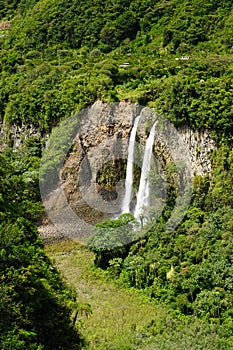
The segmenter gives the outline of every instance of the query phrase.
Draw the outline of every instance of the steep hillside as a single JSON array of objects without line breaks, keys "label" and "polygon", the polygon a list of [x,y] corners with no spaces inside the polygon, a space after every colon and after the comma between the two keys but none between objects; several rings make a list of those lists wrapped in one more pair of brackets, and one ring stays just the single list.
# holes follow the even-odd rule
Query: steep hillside
[{"label": "steep hillside", "polygon": [[[210,157],[211,172],[202,177],[194,175],[190,205],[180,225],[170,232],[166,224],[174,208],[177,195],[177,170],[173,163],[164,166],[169,195],[160,217],[138,231],[140,238],[125,247],[119,246],[115,249],[104,248],[110,237],[115,226],[121,232],[121,222],[130,221],[130,217],[122,217],[116,222],[109,220],[96,226],[90,247],[96,255],[96,264],[107,269],[106,275],[116,279],[118,284],[139,289],[148,297],[175,309],[175,313],[199,318],[206,322],[224,326],[227,338],[231,341],[233,334],[233,271],[232,267],[233,207],[232,185],[233,181],[232,143],[233,131],[233,57],[233,4],[231,0],[160,1],[144,0],[86,1],[23,0],[19,1],[1,1],[0,6],[0,94],[1,148],[3,152],[1,175],[0,215],[3,222],[1,229],[2,244],[1,258],[6,267],[4,285],[6,296],[2,309],[7,310],[8,300],[15,302],[10,317],[18,314],[19,322],[13,328],[9,319],[3,321],[3,345],[8,347],[12,332],[16,335],[16,346],[27,347],[31,339],[36,339],[31,348],[47,343],[35,338],[38,330],[33,327],[35,306],[38,301],[31,296],[29,287],[40,282],[31,280],[30,267],[43,268],[42,278],[46,277],[51,285],[45,282],[45,292],[50,291],[55,300],[56,318],[63,309],[67,317],[61,327],[75,332],[78,345],[79,336],[70,322],[71,309],[67,305],[72,297],[72,293],[65,297],[66,287],[56,290],[56,284],[53,279],[60,281],[56,271],[54,276],[47,272],[51,266],[42,253],[37,234],[30,222],[40,220],[41,208],[39,201],[38,170],[43,149],[47,138],[60,121],[66,121],[69,116],[99,100],[106,102],[127,101],[150,107],[171,121],[177,128],[186,126],[191,129],[205,131],[213,138],[216,146]],[[63,149],[62,142],[72,127],[71,123],[64,133],[55,135],[60,142],[54,153],[50,154],[48,167],[52,169]],[[37,254],[17,256],[21,239],[25,240],[26,247]],[[114,163],[98,181],[107,182],[107,171],[117,173]],[[11,265],[12,261],[16,266],[15,284],[8,284],[12,277]],[[28,280],[21,280],[21,269],[28,269]],[[159,330],[152,323],[149,328],[152,335]],[[197,147],[193,152],[199,157],[202,153]],[[11,294],[12,288],[18,289],[21,294]],[[24,308],[29,298],[31,309]],[[28,293],[22,302],[24,288]],[[12,242],[4,234],[9,231]],[[21,306],[26,316],[22,320]],[[11,223],[16,219],[17,225]]]},{"label": "steep hillside", "polygon": [[[1,312],[0,329],[0,349],[27,350],[43,349],[47,350],[60,349],[70,349],[77,350],[81,348],[83,341],[73,321],[73,311],[81,310],[76,302],[76,293],[64,283],[56,267],[44,252],[44,247],[33,222],[43,210],[37,194],[36,177],[36,172],[25,172],[27,166],[22,156],[13,166],[13,159],[0,154],[0,268],[1,281],[0,296],[0,308]],[[24,170],[24,176],[22,172],[22,166]]]},{"label": "steep hillside", "polygon": [[[34,3],[25,3],[23,13],[19,5],[8,31],[4,31],[1,41],[1,118],[6,124],[19,123],[34,124],[42,133],[47,131],[62,118],[66,117],[99,99],[107,101],[116,101],[125,99],[153,106],[177,124],[187,124],[194,128],[206,127],[215,130],[216,134],[228,138],[232,133],[231,103],[232,97],[232,57],[231,53],[233,32],[232,25],[232,5],[230,1],[217,2],[213,0],[204,2],[196,1],[191,3],[187,1],[116,1],[108,3],[103,9],[102,1],[80,3],[73,1],[69,3],[61,1],[57,2],[45,0]],[[121,67],[124,62],[130,63],[125,67]]]},{"label": "steep hillside", "polygon": [[232,14],[232,2],[225,0],[220,3],[215,0],[211,0],[204,2],[197,0],[192,3],[186,0],[180,1],[175,0],[167,1],[151,1],[127,0],[109,1],[103,8],[103,2],[99,0],[94,2],[88,1],[82,3],[75,1],[68,3],[61,1],[55,2],[51,0],[40,1],[32,8],[32,3],[24,4],[21,0],[19,9],[23,7],[27,9],[26,17],[17,15],[11,35],[11,42],[17,41],[17,45],[23,50],[41,48],[45,46],[61,45],[65,48],[79,48],[86,45],[90,48],[96,46],[106,52],[120,45],[124,39],[133,39],[140,36],[148,36],[147,40],[155,43],[157,47],[162,46],[172,53],[193,49],[196,45],[212,51],[217,49],[228,50],[232,47],[232,30],[231,26]]}]

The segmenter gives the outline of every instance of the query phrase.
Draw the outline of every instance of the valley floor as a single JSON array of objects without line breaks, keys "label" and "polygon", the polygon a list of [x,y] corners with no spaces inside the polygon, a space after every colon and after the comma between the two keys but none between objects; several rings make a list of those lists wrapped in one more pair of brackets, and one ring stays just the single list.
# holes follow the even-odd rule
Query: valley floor
[{"label": "valley floor", "polygon": [[81,316],[80,325],[80,330],[89,343],[88,349],[132,349],[138,346],[141,342],[140,338],[145,336],[143,330],[156,315],[158,311],[155,305],[147,299],[136,292],[119,288],[113,282],[106,280],[102,271],[93,267],[93,254],[81,246],[76,244],[72,241],[62,241],[62,242],[47,246],[46,250],[50,257],[54,258],[57,266],[62,272],[66,280],[77,289],[78,297],[78,301],[82,304],[86,303],[91,305],[91,314]]},{"label": "valley floor", "polygon": [[108,277],[105,272],[94,267],[94,255],[83,246],[73,241],[64,240],[46,246],[46,253],[53,259],[67,282],[77,290],[79,304],[89,304],[91,308],[91,314],[87,312],[79,316],[78,322],[80,330],[87,342],[85,350],[177,350],[194,350],[198,349],[225,350],[232,349],[232,342],[224,337],[222,340],[221,334],[216,326],[207,325],[195,319],[191,320],[180,316],[175,317],[164,307],[159,306],[152,302],[145,296],[134,290],[120,287]]}]

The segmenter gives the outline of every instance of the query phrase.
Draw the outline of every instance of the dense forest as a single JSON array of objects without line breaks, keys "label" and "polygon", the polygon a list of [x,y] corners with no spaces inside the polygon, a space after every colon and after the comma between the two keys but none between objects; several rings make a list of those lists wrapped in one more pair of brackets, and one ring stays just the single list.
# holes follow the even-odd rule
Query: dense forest
[{"label": "dense forest", "polygon": [[[0,120],[1,124],[0,207],[0,265],[1,273],[0,306],[2,317],[0,323],[0,344],[2,349],[80,349],[83,341],[75,324],[75,316],[81,307],[75,292],[64,283],[57,269],[44,252],[43,244],[37,232],[36,225],[44,213],[40,198],[38,182],[40,161],[46,138],[54,127],[71,115],[99,100],[106,102],[128,101],[151,107],[171,121],[178,128],[185,125],[194,130],[208,129],[217,146],[212,155],[212,172],[204,177],[194,176],[191,203],[182,222],[172,233],[167,231],[166,222],[175,203],[167,203],[166,209],[158,220],[154,222],[142,237],[131,244],[110,251],[98,243],[103,231],[118,228],[114,232],[120,232],[121,225],[127,223],[127,231],[132,228],[134,220],[132,216],[124,216],[115,221],[108,220],[96,225],[94,234],[89,243],[96,256],[95,263],[121,286],[139,289],[148,297],[172,308],[179,314],[200,319],[207,323],[224,327],[229,348],[232,344],[233,334],[233,270],[232,266],[233,248],[233,152],[232,148],[233,134],[233,5],[231,0],[180,1],[176,0],[124,0],[104,1],[22,0],[16,1],[2,0],[0,4]],[[22,140],[19,149],[14,149],[13,126],[35,128],[38,134]],[[156,332],[156,325],[150,324],[151,335]]]},{"label": "dense forest", "polygon": [[18,159],[11,159],[1,153],[0,157],[1,163],[0,171],[1,177],[0,194],[0,214],[1,218],[0,235],[1,248],[0,253],[1,286],[0,293],[1,297],[0,308],[1,312],[0,331],[0,339],[1,349],[79,349],[83,342],[72,320],[75,312],[80,312],[80,306],[77,302],[75,292],[67,287],[63,281],[56,267],[45,254],[43,244],[33,223],[43,210],[39,198],[35,171],[30,173],[30,165],[25,162],[29,154],[24,158],[17,154]]}]

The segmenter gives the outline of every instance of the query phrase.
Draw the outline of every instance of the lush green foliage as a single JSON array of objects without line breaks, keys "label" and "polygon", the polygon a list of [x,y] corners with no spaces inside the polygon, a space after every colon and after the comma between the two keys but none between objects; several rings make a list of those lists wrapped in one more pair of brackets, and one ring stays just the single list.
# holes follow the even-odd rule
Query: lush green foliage
[{"label": "lush green foliage", "polygon": [[[87,343],[84,348],[90,350],[105,350],[106,348],[110,350],[134,350],[138,349],[145,350],[198,350],[202,349],[209,350],[231,350],[233,340],[224,326],[213,324],[209,324],[205,321],[200,321],[196,316],[184,316],[179,312],[171,310],[165,305],[150,298],[140,291],[133,288],[124,288],[120,286],[118,281],[114,282],[107,272],[101,269],[94,267],[94,254],[85,247],[74,241],[61,241],[57,243],[46,247],[47,254],[55,259],[56,263],[59,268],[67,278],[67,280],[79,290],[79,297],[84,303],[91,302],[92,312],[88,317],[83,316],[81,320],[83,326],[83,330]],[[110,276],[114,276],[113,270]]]},{"label": "lush green foliage", "polygon": [[[109,51],[121,44],[124,39],[134,39],[138,31],[145,35],[158,33],[161,37],[163,47],[168,47],[169,51],[188,50],[203,42],[207,42],[206,49],[211,41],[215,44],[222,44],[227,48],[231,48],[232,44],[230,19],[232,4],[230,0],[225,0],[220,3],[215,0],[209,0],[202,3],[198,0],[191,3],[187,0],[179,1],[175,0],[164,2],[160,1],[124,0],[110,1],[103,7],[102,1],[98,0],[94,3],[90,1],[82,3],[76,0],[69,3],[63,1],[55,2],[51,0],[38,2],[33,8],[34,2],[21,2],[19,7],[26,9],[26,16],[22,16],[22,10],[18,11],[18,15],[15,20],[16,24],[11,31],[9,40],[12,42],[16,40],[18,46],[22,49],[36,49],[63,43],[63,48],[79,48],[83,46],[93,47],[97,44],[103,51]],[[226,35],[224,39],[219,34],[219,30],[224,30]]]},{"label": "lush green foliage", "polygon": [[0,175],[1,179],[0,188],[0,273],[1,277],[0,302],[1,319],[0,324],[0,349],[18,349],[22,350],[37,349],[79,349],[81,341],[80,337],[71,319],[72,311],[78,308],[75,293],[65,285],[60,276],[58,271],[45,254],[43,248],[43,244],[39,238],[37,230],[30,220],[37,220],[42,211],[38,191],[38,175],[35,168],[38,163],[36,155],[39,150],[34,140],[34,148],[32,147],[33,143],[28,141],[31,159],[26,151],[26,145],[20,154],[14,153],[10,162],[6,156],[0,155]]},{"label": "lush green foliage", "polygon": [[20,2],[20,0],[11,1],[7,0],[2,0],[0,3],[0,19],[5,18],[9,18],[15,11],[17,7]]},{"label": "lush green foliage", "polygon": [[0,340],[1,348],[16,349],[71,349],[79,349],[80,337],[72,325],[70,318],[72,309],[66,305],[72,302],[75,308],[75,295],[65,286],[60,277],[58,272],[45,255],[43,251],[43,247],[38,237],[37,232],[33,226],[24,219],[20,218],[13,223],[8,222],[0,227],[1,247],[1,293],[1,298],[0,307],[1,311],[0,334]]},{"label": "lush green foliage", "polygon": [[124,285],[141,289],[149,296],[167,304],[187,315],[193,315],[211,322],[223,324],[229,334],[232,335],[232,317],[233,301],[232,297],[233,279],[232,261],[233,251],[233,220],[233,200],[231,192],[233,180],[233,172],[232,151],[229,146],[223,145],[213,155],[213,171],[212,178],[196,176],[193,182],[193,188],[192,201],[181,225],[175,231],[168,230],[166,226],[167,216],[175,204],[170,200],[158,222],[144,227],[142,232],[137,231],[138,235],[143,237],[138,239],[136,243],[131,243],[124,248],[120,244],[120,249],[109,249],[109,242],[119,239],[125,234],[125,239],[132,234],[133,227],[123,227],[120,234],[116,229],[120,223],[121,217],[116,221],[108,221],[97,225],[96,232],[90,240],[94,246],[92,249],[96,255],[96,265],[107,269],[108,273]]},{"label": "lush green foliage", "polygon": [[122,214],[118,219],[114,220],[106,220],[102,222],[95,225],[93,235],[89,238],[88,243],[89,248],[95,253],[96,257],[95,262],[97,266],[104,268],[108,266],[110,260],[117,258],[122,260],[123,257],[127,256],[128,251],[130,243],[136,239],[136,235],[135,230],[138,225],[132,214]]},{"label": "lush green foliage", "polygon": [[[0,186],[1,245],[2,273],[1,307],[4,317],[1,325],[1,347],[16,349],[52,349],[51,340],[63,348],[75,348],[79,338],[69,320],[71,310],[67,306],[67,299],[73,303],[73,295],[62,283],[57,272],[45,256],[35,230],[29,220],[37,220],[41,212],[39,201],[37,168],[40,156],[42,139],[60,121],[99,99],[106,101],[128,100],[153,107],[178,126],[187,125],[194,129],[209,128],[219,147],[213,157],[213,173],[211,178],[195,177],[194,182],[192,203],[181,225],[173,232],[167,232],[165,223],[174,203],[168,203],[166,209],[159,221],[135,244],[123,246],[126,232],[130,237],[132,225],[128,220],[123,233],[121,222],[106,222],[96,226],[96,232],[90,241],[98,265],[108,269],[109,274],[128,286],[139,288],[151,297],[167,303],[184,314],[193,315],[224,326],[228,335],[233,335],[232,262],[232,222],[233,206],[232,185],[233,180],[232,151],[233,126],[232,122],[233,76],[232,50],[233,46],[233,5],[231,0],[182,1],[122,0],[108,1],[103,7],[103,1],[73,1],[33,0],[9,1],[0,1],[0,19],[11,19],[9,30],[0,28],[0,117],[10,135],[12,125],[34,125],[40,133],[41,137],[29,139],[20,152],[12,152],[10,136],[8,140],[7,158],[1,156],[0,174],[2,179]],[[169,337],[152,323],[149,328],[149,334],[161,333],[164,341],[164,348],[171,348],[174,333]],[[110,237],[117,248],[109,250],[104,244]],[[50,162],[44,172],[53,171],[54,163]],[[60,159],[60,150],[56,150],[56,156]],[[56,337],[51,336],[56,325]],[[127,67],[120,66],[127,61]],[[202,342],[200,347],[207,348]]]},{"label": "lush green foliage", "polygon": [[83,316],[81,319],[83,326],[83,331],[87,342],[83,349],[93,350],[95,349],[102,350],[106,349],[117,350],[121,349],[128,350],[138,349],[145,350],[167,350],[171,349],[178,350],[198,350],[202,349],[209,350],[230,350],[232,347],[232,340],[224,326],[209,324],[205,321],[200,321],[196,316],[184,316],[179,312],[171,310],[160,302],[153,301],[143,293],[135,289],[124,288],[119,285],[118,281],[114,282],[107,272],[101,269],[94,267],[94,254],[85,247],[74,241],[61,241],[57,243],[46,247],[46,252],[55,259],[57,265],[71,284],[76,286],[79,291],[79,297],[84,303],[91,302],[92,312],[88,317]]},{"label": "lush green foliage", "polygon": [[0,190],[0,216],[2,220],[6,220],[21,217],[34,221],[38,220],[43,211],[42,205],[40,201],[40,196],[38,186],[38,172],[39,158],[41,146],[37,139],[31,139],[26,142],[24,147],[20,151],[13,153],[11,149],[7,149],[6,155],[0,154],[0,175],[1,179]]},{"label": "lush green foliage", "polygon": [[[154,107],[178,125],[187,124],[194,128],[209,127],[218,139],[224,137],[229,140],[232,136],[232,59],[231,55],[233,31],[232,26],[232,2],[226,0],[219,2],[212,0],[202,2],[198,0],[191,3],[187,0],[157,1],[123,0],[110,1],[103,8],[102,1],[80,3],[75,0],[69,3],[62,1],[21,1],[17,8],[16,15],[10,26],[0,39],[1,73],[0,93],[1,97],[0,107],[1,117],[7,124],[18,123],[28,123],[36,125],[43,134],[61,119],[89,105],[99,98],[105,101],[127,99],[143,104],[147,103]],[[126,69],[119,66],[124,62],[130,63]]]},{"label": "lush green foliage", "polygon": [[119,279],[120,283],[142,289],[153,298],[166,303],[187,315],[194,315],[200,318],[216,323],[223,323],[230,335],[232,332],[232,312],[233,306],[232,291],[233,285],[232,254],[233,243],[232,239],[233,229],[233,205],[231,191],[233,179],[232,150],[223,145],[214,155],[213,168],[213,176],[211,180],[207,177],[203,178],[199,176],[194,177],[192,202],[181,225],[174,231],[167,230],[166,223],[167,218],[164,212],[159,221],[153,225],[150,223],[148,228],[144,226],[145,235],[137,243],[132,244],[127,257],[123,259],[114,259],[109,261],[109,273]]}]

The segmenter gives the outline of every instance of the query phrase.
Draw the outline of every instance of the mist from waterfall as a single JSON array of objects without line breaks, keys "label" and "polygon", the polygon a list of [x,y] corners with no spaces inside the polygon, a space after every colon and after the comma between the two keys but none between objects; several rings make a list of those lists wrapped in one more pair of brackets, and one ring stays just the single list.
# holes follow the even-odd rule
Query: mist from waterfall
[{"label": "mist from waterfall", "polygon": [[133,184],[133,180],[134,156],[134,152],[136,136],[137,129],[140,118],[140,115],[135,118],[135,119],[133,127],[131,131],[128,148],[127,167],[126,171],[125,188],[125,195],[122,204],[122,213],[130,213],[130,205],[132,194]]},{"label": "mist from waterfall", "polygon": [[144,208],[150,205],[150,189],[149,174],[151,167],[151,161],[154,141],[155,135],[155,129],[157,122],[157,120],[153,125],[150,132],[149,136],[146,142],[146,145],[143,160],[140,181],[139,188],[137,196],[137,202],[134,213],[134,216],[137,220],[141,220],[143,223],[144,209]]}]

